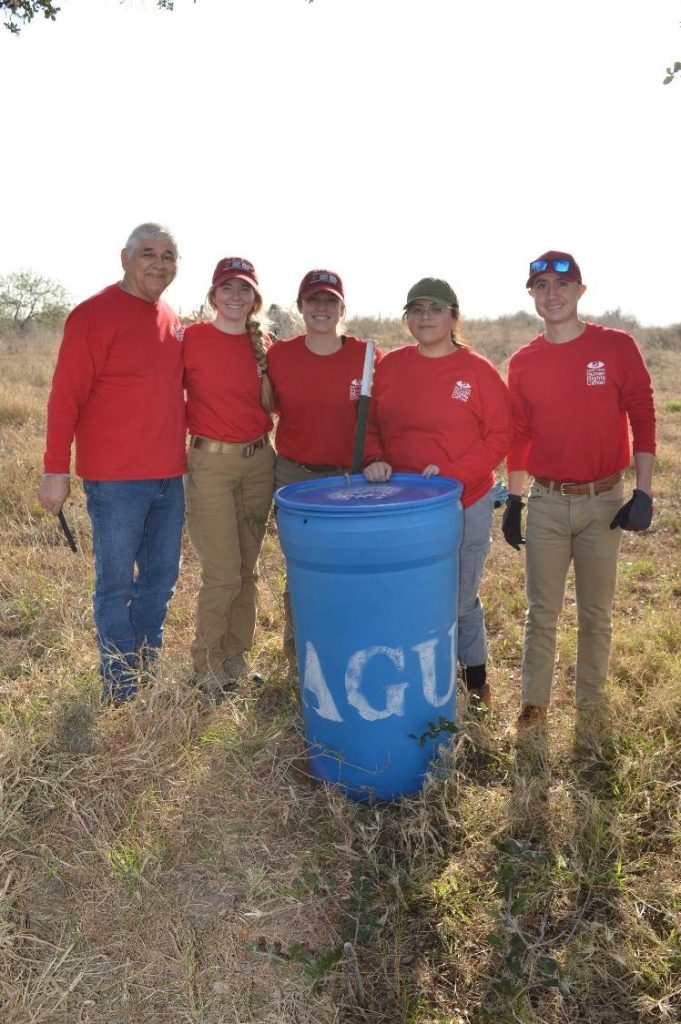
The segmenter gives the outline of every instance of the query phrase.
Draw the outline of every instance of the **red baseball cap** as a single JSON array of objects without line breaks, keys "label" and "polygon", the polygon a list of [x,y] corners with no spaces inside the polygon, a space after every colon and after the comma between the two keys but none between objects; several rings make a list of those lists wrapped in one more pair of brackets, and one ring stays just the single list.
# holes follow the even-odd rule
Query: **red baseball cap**
[{"label": "red baseball cap", "polygon": [[561,277],[581,284],[582,280],[580,268],[570,253],[552,250],[545,253],[530,263],[529,277],[526,283],[526,288],[530,288],[534,282],[542,273],[551,272],[555,273]]},{"label": "red baseball cap", "polygon": [[298,303],[316,293],[322,291],[328,292],[336,296],[344,303],[344,295],[343,284],[340,276],[331,271],[323,269],[310,270],[305,276],[300,283],[298,294]]},{"label": "red baseball cap", "polygon": [[257,277],[254,266],[247,260],[237,257],[227,257],[220,260],[215,269],[212,280],[213,287],[219,287],[227,281],[234,278],[243,280],[251,285],[257,290],[259,286]]}]

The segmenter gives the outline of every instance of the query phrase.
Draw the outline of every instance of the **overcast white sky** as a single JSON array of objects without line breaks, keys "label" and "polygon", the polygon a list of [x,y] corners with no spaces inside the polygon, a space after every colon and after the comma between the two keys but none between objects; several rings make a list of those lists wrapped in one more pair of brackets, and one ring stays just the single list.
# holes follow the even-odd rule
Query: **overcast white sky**
[{"label": "overcast white sky", "polygon": [[314,266],[335,269],[345,279],[348,314],[399,315],[408,287],[424,274],[447,277],[457,290],[464,316],[493,316],[532,308],[524,288],[528,261],[551,246],[574,252],[589,288],[581,307],[595,314],[618,307],[650,324],[681,322],[681,81],[662,86],[665,67],[681,57],[680,0],[573,0],[569,4],[516,0],[176,0],[174,14],[156,10],[154,0],[63,0],[56,23],[37,19],[16,38],[0,27],[0,82],[3,98],[2,215],[0,275],[26,266],[60,280],[78,301],[120,277],[119,250],[132,227],[143,220],[162,220],[176,232],[183,258],[168,300],[187,314],[201,303],[219,257],[242,255],[256,263],[266,303],[291,304],[303,273]]}]

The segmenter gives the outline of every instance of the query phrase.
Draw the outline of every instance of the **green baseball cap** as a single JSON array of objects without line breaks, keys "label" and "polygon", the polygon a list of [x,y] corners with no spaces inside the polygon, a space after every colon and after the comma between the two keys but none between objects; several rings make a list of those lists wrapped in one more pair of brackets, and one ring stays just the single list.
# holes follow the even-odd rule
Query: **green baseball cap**
[{"label": "green baseball cap", "polygon": [[409,291],[404,308],[405,310],[416,301],[427,299],[445,306],[453,307],[458,311],[458,300],[454,291],[446,280],[430,277],[426,277],[417,282]]}]

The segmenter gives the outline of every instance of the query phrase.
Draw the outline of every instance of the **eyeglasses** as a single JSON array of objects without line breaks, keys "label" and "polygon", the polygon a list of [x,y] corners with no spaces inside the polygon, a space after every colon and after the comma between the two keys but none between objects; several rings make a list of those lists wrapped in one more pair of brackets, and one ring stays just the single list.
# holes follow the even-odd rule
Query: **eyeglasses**
[{"label": "eyeglasses", "polygon": [[421,317],[429,315],[440,315],[451,308],[450,307],[442,304],[433,304],[429,306],[414,305],[409,307],[407,311],[407,316]]},{"label": "eyeglasses", "polygon": [[569,259],[561,258],[548,260],[544,259],[537,259],[530,264],[530,274],[545,272],[550,270],[556,273],[567,273],[571,268],[573,262]]}]

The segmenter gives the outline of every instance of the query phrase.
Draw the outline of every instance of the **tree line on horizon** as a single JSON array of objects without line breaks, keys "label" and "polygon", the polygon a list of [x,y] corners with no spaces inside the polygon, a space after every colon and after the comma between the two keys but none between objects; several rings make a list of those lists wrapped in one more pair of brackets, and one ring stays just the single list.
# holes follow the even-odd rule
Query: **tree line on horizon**
[{"label": "tree line on horizon", "polygon": [[[23,269],[0,277],[0,338],[11,351],[18,351],[33,337],[43,337],[46,331],[59,332],[74,303],[66,288],[59,282],[29,269]],[[463,340],[500,366],[515,347],[527,341],[541,330],[541,322],[534,314],[523,310],[494,317],[462,318]],[[636,336],[642,346],[652,344],[664,348],[681,348],[681,322],[667,327],[643,326],[637,317],[618,308],[596,315],[584,313],[584,320],[628,331]],[[345,323],[345,333],[376,340],[380,346],[390,349],[413,341],[401,317],[349,316]],[[273,302],[266,313],[271,333],[278,339],[300,334],[304,327],[293,311]],[[201,310],[195,310],[188,316],[181,316],[186,324],[200,318]]]}]

